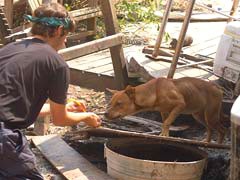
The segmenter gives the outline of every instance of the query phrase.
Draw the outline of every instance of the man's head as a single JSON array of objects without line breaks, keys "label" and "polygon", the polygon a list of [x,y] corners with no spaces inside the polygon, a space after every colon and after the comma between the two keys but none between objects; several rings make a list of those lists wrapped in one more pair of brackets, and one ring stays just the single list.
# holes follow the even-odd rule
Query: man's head
[{"label": "man's head", "polygon": [[[40,6],[33,12],[33,16],[27,15],[26,14],[25,18],[33,23],[31,31],[33,36],[40,36],[44,38],[56,38],[57,41],[56,44],[62,43],[65,39],[69,31],[70,32],[74,32],[75,28],[75,22],[69,15],[67,11],[61,4],[55,3],[47,3],[49,4],[44,4]],[[58,47],[54,48],[58,50]]]}]

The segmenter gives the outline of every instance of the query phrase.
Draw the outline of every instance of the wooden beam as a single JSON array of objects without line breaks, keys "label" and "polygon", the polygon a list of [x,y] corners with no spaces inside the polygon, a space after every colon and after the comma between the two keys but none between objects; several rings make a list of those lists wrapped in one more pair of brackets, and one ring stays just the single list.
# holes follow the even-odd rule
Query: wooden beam
[{"label": "wooden beam", "polygon": [[67,36],[67,40],[78,40],[85,37],[90,36],[95,34],[95,31],[93,30],[90,30],[86,31],[80,32],[76,34],[72,34]]},{"label": "wooden beam", "polygon": [[76,18],[76,17],[84,15],[93,13],[100,12],[100,7],[94,7],[96,8],[90,7],[85,7],[87,8],[83,8],[76,10],[70,11],[69,13],[72,17]]},{"label": "wooden beam", "polygon": [[120,137],[118,138],[125,137],[134,137],[147,139],[158,140],[164,142],[170,142],[184,144],[202,147],[208,148],[225,149],[230,149],[230,145],[213,143],[206,143],[208,142],[194,140],[181,138],[179,137],[168,137],[164,136],[152,135],[146,133],[142,133],[132,132],[114,129],[102,127],[98,127],[100,128],[88,128],[80,130],[74,131],[72,133],[73,136],[75,136],[74,140],[79,140],[83,137],[88,137],[92,136],[101,137],[108,137],[113,138]]},{"label": "wooden beam", "polygon": [[68,180],[114,180],[110,176],[93,165],[76,151],[72,148],[57,135],[49,135],[47,136],[35,136],[31,139],[34,144],[41,152],[50,163]]},{"label": "wooden beam", "polygon": [[[128,83],[128,76],[126,64],[123,52],[123,49],[121,44],[120,44],[117,46],[111,47],[110,50],[111,55],[112,59],[113,67],[115,74],[115,81],[116,79],[118,85],[118,89],[124,89]],[[116,10],[112,1],[113,0],[100,0],[101,8],[103,15],[105,24],[106,32],[107,36],[113,35],[119,33],[119,27],[117,21]]]},{"label": "wooden beam", "polygon": [[110,36],[100,39],[92,41],[82,44],[78,45],[63,49],[59,51],[59,55],[60,53],[66,61],[85,55],[102,50],[106,49],[110,47],[118,46],[118,45],[122,44],[122,34],[118,34]]}]

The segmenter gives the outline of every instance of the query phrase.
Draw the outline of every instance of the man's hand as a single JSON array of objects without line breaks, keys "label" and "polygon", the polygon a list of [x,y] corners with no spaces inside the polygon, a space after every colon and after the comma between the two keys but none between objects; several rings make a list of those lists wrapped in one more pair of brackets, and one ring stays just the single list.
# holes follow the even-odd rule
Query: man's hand
[{"label": "man's hand", "polygon": [[72,126],[77,124],[81,122],[83,122],[87,125],[93,127],[99,127],[101,124],[101,120],[99,116],[92,112],[86,112],[85,106],[80,106],[82,105],[78,103],[79,101],[76,102],[75,100],[70,102],[66,105],[56,103],[50,100],[50,105],[52,117],[53,124],[57,126]]},{"label": "man's hand", "polygon": [[87,113],[89,114],[89,117],[84,121],[88,126],[95,127],[99,127],[100,126],[102,121],[101,121],[100,117],[95,114],[91,112]]}]

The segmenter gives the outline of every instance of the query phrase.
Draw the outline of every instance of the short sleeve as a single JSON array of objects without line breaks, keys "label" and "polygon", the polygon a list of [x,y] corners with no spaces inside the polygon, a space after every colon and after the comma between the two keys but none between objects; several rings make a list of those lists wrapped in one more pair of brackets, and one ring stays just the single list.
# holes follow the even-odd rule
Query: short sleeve
[{"label": "short sleeve", "polygon": [[64,104],[66,103],[67,95],[68,85],[69,87],[70,75],[69,69],[67,66],[63,66],[63,67],[58,68],[55,72],[52,78],[51,83],[49,90],[49,99],[56,103],[60,104]]}]

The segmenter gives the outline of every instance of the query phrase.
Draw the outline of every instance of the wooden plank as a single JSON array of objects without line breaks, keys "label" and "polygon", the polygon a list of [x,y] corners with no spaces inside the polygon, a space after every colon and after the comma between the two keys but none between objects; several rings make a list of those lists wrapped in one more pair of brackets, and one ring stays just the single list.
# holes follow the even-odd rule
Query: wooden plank
[{"label": "wooden plank", "polygon": [[80,16],[74,17],[75,22],[76,21],[80,21],[95,17],[98,17],[102,15],[103,14],[99,11],[100,12],[96,12],[89,14],[85,14]]},{"label": "wooden plank", "polygon": [[[115,78],[119,87],[117,88],[120,89],[124,89],[128,83],[128,76],[126,64],[124,56],[123,51],[122,45],[118,45],[110,48],[110,51],[112,59],[113,66],[115,74]],[[113,2],[110,0],[101,0],[100,2],[105,24],[106,32],[107,36],[112,35],[118,33],[119,33],[119,27],[117,22],[117,18],[115,8]]]},{"label": "wooden plank", "polygon": [[97,168],[88,161],[66,143],[57,135],[49,135],[47,136],[40,136],[32,137],[32,141],[34,144],[42,153],[46,158],[66,179],[71,180],[111,180],[112,178],[110,177],[105,173]]},{"label": "wooden plank", "polygon": [[77,69],[78,67],[81,68],[81,70],[93,72],[101,73],[101,71],[97,71],[94,69],[98,69],[97,68],[105,66],[110,64],[110,68],[113,69],[111,60],[107,58],[108,59],[103,59],[99,61],[97,61],[93,63],[76,64],[74,65],[76,66],[69,66],[74,68]]},{"label": "wooden plank", "polygon": [[98,66],[102,64],[111,63],[111,59],[109,54],[109,56],[101,56],[101,54],[99,55],[96,54],[96,56],[91,56],[85,57],[84,55],[84,58],[80,58],[76,60],[72,60],[67,62],[69,66],[75,68],[76,66],[80,66],[82,68],[80,69],[85,69],[85,67],[94,67]]},{"label": "wooden plank", "polygon": [[95,31],[93,30],[87,30],[89,31],[78,32],[80,33],[68,35],[67,38],[69,40],[78,40],[84,37],[90,36],[95,34]]},{"label": "wooden plank", "polygon": [[107,59],[107,61],[111,61],[110,53],[108,51],[108,54],[104,55],[106,54],[98,54],[94,53],[90,55],[86,56],[83,56],[70,61],[67,61],[67,64],[71,67],[75,68],[75,66],[79,66],[91,63],[95,63],[95,61],[101,61]]},{"label": "wooden plank", "polygon": [[77,10],[73,10],[68,13],[73,17],[76,18],[79,16],[82,16],[88,14],[99,12],[100,12],[100,7],[94,7],[96,8],[90,7],[85,7],[87,8],[82,8]]},{"label": "wooden plank", "polygon": [[100,7],[85,7],[87,8],[83,8],[76,10],[70,11],[69,14],[73,17],[74,17],[75,20],[78,21],[86,19],[87,18],[83,18],[83,17],[89,15],[93,15],[88,17],[96,17],[101,16],[102,13],[101,12]]},{"label": "wooden plank", "polygon": [[117,87],[117,83],[114,78],[114,76],[97,74],[96,73],[86,72],[78,70],[72,69],[70,67],[70,74],[71,80],[70,78],[70,83],[74,85],[78,85],[86,88],[90,88],[94,89],[98,91],[104,91],[107,89],[105,88],[116,89]]},{"label": "wooden plank", "polygon": [[113,72],[112,69],[113,71],[112,63],[108,63],[97,67],[86,69],[86,71],[87,71],[103,75],[110,75],[108,74],[104,74],[110,71]]},{"label": "wooden plank", "polygon": [[122,34],[118,33],[120,34],[117,34],[100,39],[89,42],[82,44],[78,45],[63,49],[59,51],[59,54],[63,56],[63,57],[66,61],[85,55],[102,50],[106,49],[110,47],[117,46],[120,44],[122,44]]},{"label": "wooden plank", "polygon": [[9,28],[12,28],[13,24],[13,0],[4,0],[4,9],[5,15],[7,19],[9,26]]},{"label": "wooden plank", "polygon": [[206,56],[213,54],[215,54],[217,49],[218,44],[220,39],[220,33],[219,35],[214,37],[210,39],[204,40],[203,42],[199,42],[192,45],[193,46],[183,48],[183,50],[185,54],[189,54],[193,55],[200,54]]},{"label": "wooden plank", "polygon": [[[227,21],[228,18],[220,15],[217,15],[213,13],[201,13],[197,12],[199,13],[192,14],[190,21],[193,22],[214,22]],[[185,18],[185,14],[181,12],[172,12],[169,17],[169,21],[175,21],[173,22],[180,21],[178,22],[184,21]]]}]

